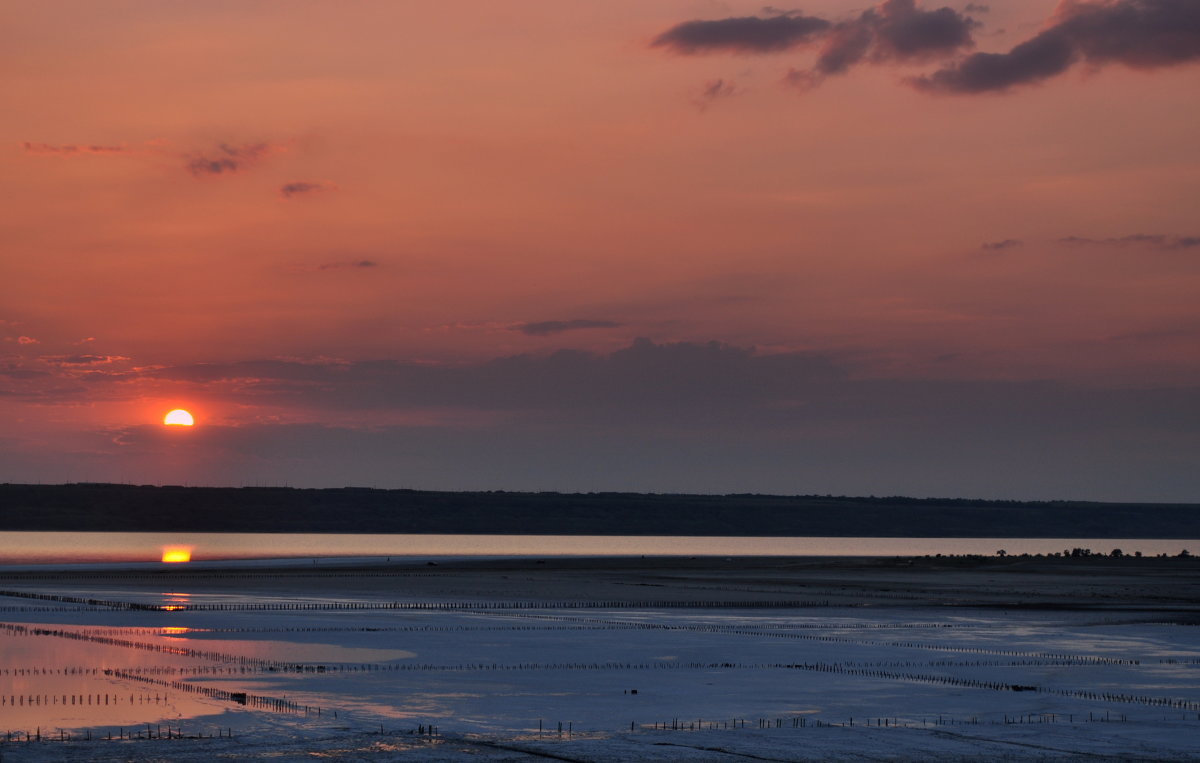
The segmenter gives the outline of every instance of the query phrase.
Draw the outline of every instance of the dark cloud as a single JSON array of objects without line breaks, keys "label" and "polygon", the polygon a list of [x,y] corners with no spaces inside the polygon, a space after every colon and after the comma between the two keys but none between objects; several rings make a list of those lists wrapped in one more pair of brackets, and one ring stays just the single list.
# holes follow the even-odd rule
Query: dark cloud
[{"label": "dark cloud", "polygon": [[605,320],[575,319],[566,321],[558,320],[527,323],[516,326],[512,329],[529,335],[538,336],[544,336],[573,330],[615,328],[619,327],[623,324]]},{"label": "dark cloud", "polygon": [[975,25],[969,18],[948,7],[928,11],[917,8],[914,0],[886,0],[876,8],[863,13],[857,24],[871,30],[873,38],[871,56],[875,62],[921,60],[949,55],[972,45],[971,30]]},{"label": "dark cloud", "polygon": [[1063,20],[1059,25],[1073,40],[1086,60],[1093,64],[1120,63],[1136,68],[1153,68],[1180,64],[1200,58],[1200,4],[1192,0],[1124,0],[1110,3],[1082,3],[1063,5]]},{"label": "dark cloud", "polygon": [[810,86],[825,76],[844,73],[853,66],[865,61],[876,64],[896,62],[905,63],[946,57],[974,45],[970,30],[976,25],[970,18],[948,7],[927,11],[916,7],[914,0],[887,0],[864,12],[856,19],[835,25],[828,35],[812,72],[792,72],[788,77],[789,81]]},{"label": "dark cloud", "polygon": [[1076,63],[1095,65],[1120,64],[1133,68],[1150,69],[1177,65],[1200,59],[1200,4],[1194,0],[1113,0],[1108,2],[1068,2],[1060,5],[1049,26],[1006,53],[976,53],[950,66],[912,81],[919,89],[939,93],[962,94],[1004,91],[1016,86],[1034,84],[1062,73]]},{"label": "dark cloud", "polygon": [[857,18],[837,23],[796,14],[783,14],[765,18],[743,17],[711,21],[690,21],[672,28],[655,39],[652,45],[687,54],[711,52],[773,53],[823,41],[815,68],[811,71],[793,70],[786,79],[793,84],[811,88],[825,76],[843,73],[859,63],[913,62],[946,57],[973,45],[971,31],[975,24],[970,18],[948,7],[926,10],[917,7],[914,0],[885,0],[878,5],[861,13]]},{"label": "dark cloud", "polygon": [[991,11],[990,6],[985,4],[969,3],[964,7],[964,13],[987,13]]},{"label": "dark cloud", "polygon": [[1044,33],[1016,46],[1007,54],[976,53],[955,65],[911,81],[918,89],[930,92],[955,93],[973,93],[1005,90],[1015,85],[1034,83],[1062,73],[1076,61],[1076,52],[1063,34]]},{"label": "dark cloud", "polygon": [[813,41],[832,26],[830,22],[823,19],[791,13],[783,13],[764,18],[756,17],[735,17],[717,20],[694,20],[679,24],[657,36],[651,43],[651,47],[662,47],[681,54],[697,54],[717,51],[747,54],[780,52]]},{"label": "dark cloud", "polygon": [[981,245],[981,249],[989,251],[999,251],[1022,246],[1024,242],[1016,239],[1007,239],[999,241],[991,242],[986,242]]},{"label": "dark cloud", "polygon": [[233,173],[258,161],[270,151],[270,146],[263,143],[237,146],[222,143],[212,152],[196,155],[188,161],[186,168],[194,175]]},{"label": "dark cloud", "polygon": [[320,265],[316,268],[319,270],[343,269],[348,268],[371,268],[378,267],[378,263],[372,260],[366,259],[361,260],[329,263]]},{"label": "dark cloud", "polygon": [[104,155],[128,153],[129,149],[123,146],[85,145],[66,144],[60,145],[41,143],[23,142],[23,150],[27,153],[64,156],[87,155]]},{"label": "dark cloud", "polygon": [[280,188],[280,194],[286,198],[290,198],[295,195],[305,194],[328,190],[332,190],[328,184],[298,181],[287,183]]},{"label": "dark cloud", "polygon": [[[1200,60],[1200,2],[1189,0],[1069,0],[1062,2],[1043,30],[1004,53],[980,52],[968,55],[930,74],[908,80],[914,87],[927,92],[949,94],[1002,92],[1018,86],[1034,84],[1056,76],[1081,63],[1097,67],[1115,64],[1141,69],[1169,67]],[[776,53],[820,42],[821,46],[815,66],[808,70],[792,68],[785,81],[802,88],[812,88],[828,76],[842,74],[858,64],[912,63],[953,57],[973,47],[972,30],[979,24],[967,14],[988,12],[988,6],[970,3],[962,13],[946,6],[929,11],[917,7],[914,0],[886,0],[855,18],[838,22],[786,12],[766,17],[742,17],[681,23],[655,38],[651,45],[687,55],[712,52]]]},{"label": "dark cloud", "polygon": [[1097,239],[1085,237],[1071,236],[1058,239],[1058,243],[1074,246],[1141,246],[1160,249],[1184,249],[1196,247],[1200,247],[1200,236],[1182,236],[1159,234],[1132,234],[1126,236]]}]

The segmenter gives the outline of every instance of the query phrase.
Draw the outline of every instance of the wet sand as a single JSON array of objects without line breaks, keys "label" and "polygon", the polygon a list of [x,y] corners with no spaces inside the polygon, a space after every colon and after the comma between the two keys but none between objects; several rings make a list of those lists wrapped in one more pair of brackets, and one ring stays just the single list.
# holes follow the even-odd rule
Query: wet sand
[{"label": "wet sand", "polygon": [[797,604],[867,607],[982,607],[1153,612],[1183,619],[1200,612],[1200,558],[1153,558],[889,557],[653,557],[549,557],[539,558],[408,560],[301,560],[245,567],[202,564],[78,571],[55,569],[0,573],[0,588],[34,582],[85,591],[134,583],[154,583],[216,593],[224,591],[279,593],[303,588],[308,596],[331,594],[412,601],[480,602],[511,601],[558,603],[618,602],[632,604],[782,605]]}]

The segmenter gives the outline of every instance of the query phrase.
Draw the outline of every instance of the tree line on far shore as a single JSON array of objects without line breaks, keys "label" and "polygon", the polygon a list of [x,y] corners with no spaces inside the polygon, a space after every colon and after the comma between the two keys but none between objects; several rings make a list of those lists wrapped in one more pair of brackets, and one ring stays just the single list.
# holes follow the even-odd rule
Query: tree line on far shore
[{"label": "tree line on far shore", "polygon": [[482,491],[458,492],[356,488],[308,489],[269,487],[226,488],[79,483],[62,485],[0,484],[0,530],[514,534],[817,537],[933,537],[1200,538],[1200,504],[1149,504],[1052,501],[1027,502],[960,499],[811,495],[789,496],[746,494],[717,495]]}]

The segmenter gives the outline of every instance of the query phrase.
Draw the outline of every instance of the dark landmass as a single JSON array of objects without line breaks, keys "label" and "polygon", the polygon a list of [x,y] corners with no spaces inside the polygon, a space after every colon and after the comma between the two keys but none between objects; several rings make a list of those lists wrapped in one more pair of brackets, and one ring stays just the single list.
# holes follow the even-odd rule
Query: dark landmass
[{"label": "dark landmass", "polygon": [[84,483],[63,485],[0,484],[0,531],[125,531],[502,534],[849,537],[1200,538],[1200,504],[1150,504],[1055,501],[1034,502],[890,497],[781,496],[747,494],[709,495],[613,493],[452,492],[368,489],[219,488]]}]

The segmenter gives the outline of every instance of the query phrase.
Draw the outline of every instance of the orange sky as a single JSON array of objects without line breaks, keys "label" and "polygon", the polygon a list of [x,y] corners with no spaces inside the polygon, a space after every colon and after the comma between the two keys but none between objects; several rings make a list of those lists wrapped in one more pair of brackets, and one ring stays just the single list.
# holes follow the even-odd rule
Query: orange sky
[{"label": "orange sky", "polygon": [[[0,194],[0,481],[117,480],[143,482],[870,493],[1198,500],[1200,349],[1200,142],[1200,26],[1191,0],[1116,0],[1057,7],[1052,0],[875,6],[825,0],[770,12],[754,2],[465,3],[50,1],[10,6],[0,38]],[[977,53],[1008,54],[990,62],[1005,67],[1030,39],[1061,45],[1069,66],[995,88],[961,63]],[[870,44],[846,71],[822,71],[837,38],[868,29]],[[191,441],[154,429],[165,410],[182,406],[199,413]],[[759,32],[790,33],[809,19],[816,36],[765,50]],[[1154,36],[1169,22],[1176,49]]]}]

